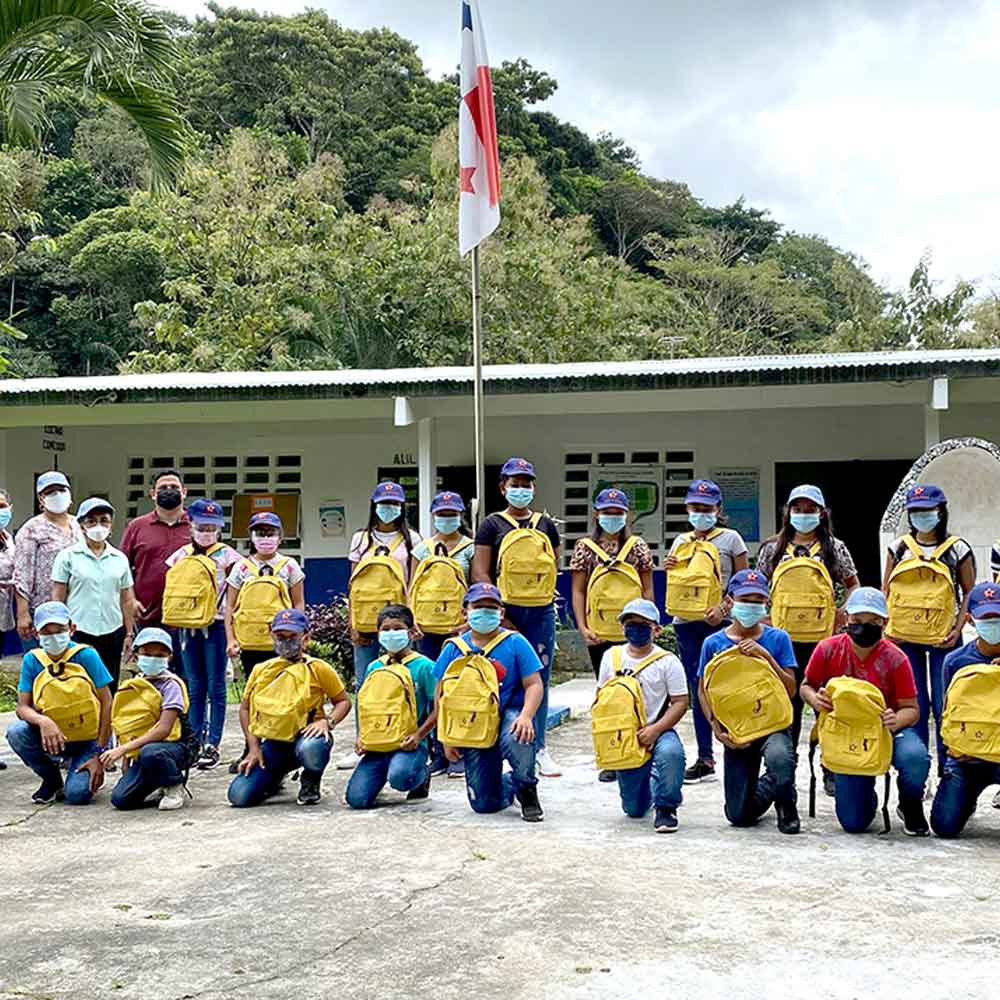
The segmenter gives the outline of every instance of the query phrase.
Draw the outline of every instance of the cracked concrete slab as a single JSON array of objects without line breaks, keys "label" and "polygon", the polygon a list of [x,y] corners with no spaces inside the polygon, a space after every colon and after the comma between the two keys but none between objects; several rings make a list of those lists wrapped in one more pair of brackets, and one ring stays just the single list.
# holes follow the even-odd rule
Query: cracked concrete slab
[{"label": "cracked concrete slab", "polygon": [[[996,917],[1000,871],[1000,816],[984,795],[967,837],[956,843],[869,834],[852,838],[837,829],[829,799],[799,837],[782,837],[769,816],[754,830],[733,830],[723,822],[720,781],[688,787],[677,835],[655,836],[649,820],[628,820],[619,809],[616,786],[596,783],[586,719],[550,733],[550,745],[567,773],[540,784],[546,822],[524,825],[515,809],[489,818],[470,813],[461,781],[435,779],[429,802],[409,805],[391,791],[371,813],[352,813],[340,803],[347,774],[328,771],[321,806],[307,810],[294,805],[294,788],[256,810],[236,811],[225,805],[226,769],[193,777],[194,801],[178,813],[113,813],[106,790],[87,808],[31,806],[35,777],[15,763],[0,777],[0,998],[50,997],[54,1000],[251,1000],[391,998],[578,1000],[693,993],[739,1000],[807,991],[834,1000],[905,993],[908,998],[995,998],[999,936]],[[237,752],[236,726],[231,724],[225,750]],[[804,802],[809,773],[802,767],[798,784]],[[690,723],[683,724],[685,744],[694,747]]]}]

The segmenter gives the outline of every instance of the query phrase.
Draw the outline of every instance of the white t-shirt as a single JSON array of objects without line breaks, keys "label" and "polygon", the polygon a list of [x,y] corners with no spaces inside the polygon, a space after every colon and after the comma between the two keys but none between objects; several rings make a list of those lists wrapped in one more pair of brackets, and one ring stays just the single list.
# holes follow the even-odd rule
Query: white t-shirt
[{"label": "white t-shirt", "polygon": [[276,575],[285,582],[289,589],[305,579],[305,574],[295,559],[278,554],[268,559],[264,559],[259,556],[250,556],[242,557],[233,567],[228,578],[228,584],[238,591],[253,573],[249,563],[253,563],[260,567],[267,565],[274,569],[276,563],[281,560],[285,560],[280,570],[276,570]]},{"label": "white t-shirt", "polygon": [[[738,532],[729,528],[721,528],[719,534],[710,539],[704,539],[719,550],[720,560],[721,582],[722,595],[725,595],[728,584],[735,570],[735,559],[749,552],[746,544]],[[691,532],[686,532],[674,539],[668,554],[673,554],[680,545],[689,539]],[[683,622],[691,620],[675,616],[674,622]]]},{"label": "white t-shirt", "polygon": [[[651,723],[658,718],[668,697],[678,697],[689,693],[688,683],[684,669],[680,661],[674,654],[664,651],[662,656],[644,668],[637,677],[645,705],[647,720]],[[615,674],[613,647],[605,652],[602,658],[598,681],[600,687]],[[628,652],[628,644],[621,647],[621,656],[620,669],[630,669],[646,657],[633,658]]]}]

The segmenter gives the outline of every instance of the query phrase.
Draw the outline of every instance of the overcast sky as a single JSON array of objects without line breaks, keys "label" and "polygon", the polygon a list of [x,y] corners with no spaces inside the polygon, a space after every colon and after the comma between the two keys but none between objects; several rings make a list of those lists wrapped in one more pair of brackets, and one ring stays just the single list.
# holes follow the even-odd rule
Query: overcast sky
[{"label": "overcast sky", "polygon": [[[492,63],[524,57],[556,78],[560,88],[547,107],[592,134],[609,129],[639,151],[647,173],[686,182],[696,196],[718,206],[744,196],[796,231],[819,234],[869,260],[876,278],[902,285],[925,248],[933,251],[935,275],[949,281],[959,276],[1000,286],[996,248],[1000,219],[1000,95],[997,54],[1000,49],[1000,3],[980,0],[672,0],[609,3],[590,0],[480,0]],[[416,42],[426,65],[435,76],[453,70],[458,58],[458,0],[311,0],[348,27],[388,26]],[[240,3],[288,15],[307,5],[291,0]],[[204,10],[198,0],[159,0],[189,16]]]}]

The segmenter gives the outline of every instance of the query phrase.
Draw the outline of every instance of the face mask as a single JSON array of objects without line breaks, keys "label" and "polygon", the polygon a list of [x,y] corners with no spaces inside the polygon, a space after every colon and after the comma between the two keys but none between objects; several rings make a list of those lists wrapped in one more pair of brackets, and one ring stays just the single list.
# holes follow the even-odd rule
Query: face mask
[{"label": "face mask", "polygon": [[535,496],[535,491],[534,487],[509,487],[506,492],[506,499],[511,506],[517,509],[525,509],[529,508],[533,501]]},{"label": "face mask", "polygon": [[302,647],[302,642],[301,638],[286,638],[280,639],[274,638],[274,645],[275,653],[280,657],[292,663],[298,662],[301,657]]},{"label": "face mask", "polygon": [[461,516],[434,516],[433,521],[436,532],[443,534],[452,534],[458,531],[461,525]]},{"label": "face mask", "polygon": [[173,487],[169,487],[156,491],[156,505],[161,508],[167,510],[173,510],[180,506],[182,499],[181,493],[179,489]]},{"label": "face mask", "polygon": [[748,628],[752,627],[759,623],[767,614],[767,609],[765,604],[761,604],[737,601],[733,604],[731,614],[743,627]]},{"label": "face mask", "polygon": [[406,648],[410,641],[410,637],[408,631],[404,629],[393,629],[379,631],[379,641],[382,647],[389,653],[396,653],[401,651]]},{"label": "face mask", "polygon": [[55,493],[45,496],[42,502],[45,509],[49,512],[59,514],[65,513],[71,505],[72,501],[72,497],[70,491],[62,490]]},{"label": "face mask", "polygon": [[44,651],[51,656],[57,656],[62,653],[69,647],[70,641],[69,631],[52,634],[43,634],[39,636],[39,644]]},{"label": "face mask", "polygon": [[0,508],[0,530],[5,529],[10,524],[12,517],[12,509],[8,507],[9,508]]},{"label": "face mask", "polygon": [[609,534],[616,534],[623,530],[626,524],[627,515],[610,515],[600,514],[598,517],[598,522],[602,531]]},{"label": "face mask", "polygon": [[402,513],[402,508],[396,504],[376,504],[375,511],[378,518],[383,524],[391,524],[400,518]]},{"label": "face mask", "polygon": [[210,530],[196,530],[192,532],[192,537],[195,543],[203,548],[207,548],[216,542],[218,536],[218,532],[215,528]]},{"label": "face mask", "polygon": [[808,534],[816,530],[821,521],[821,515],[814,513],[792,513],[790,516],[790,523],[796,531],[804,534]]},{"label": "face mask", "polygon": [[995,646],[1000,644],[1000,619],[983,619],[974,621],[975,630],[980,638],[988,645]]},{"label": "face mask", "polygon": [[265,556],[273,555],[277,551],[279,544],[279,540],[278,536],[263,536],[252,532],[251,539],[258,553]]},{"label": "face mask", "polygon": [[707,531],[712,529],[717,523],[717,514],[713,513],[697,512],[693,513],[689,513],[688,518],[689,522],[696,531]]},{"label": "face mask", "polygon": [[472,631],[482,634],[490,634],[499,628],[502,620],[502,614],[499,609],[489,608],[477,608],[469,611],[468,616],[468,622]]},{"label": "face mask", "polygon": [[929,511],[912,511],[909,515],[910,521],[913,527],[919,532],[930,532],[938,525],[940,518],[939,512],[935,510]]},{"label": "face mask", "polygon": [[855,622],[857,623],[849,623],[846,630],[852,641],[862,648],[869,648],[873,646],[882,638],[883,626],[877,624]]},{"label": "face mask", "polygon": [[111,532],[111,528],[103,525],[96,525],[91,527],[86,528],[85,531],[87,538],[96,542],[101,542],[106,540],[109,536]]},{"label": "face mask", "polygon": [[624,634],[629,643],[638,648],[643,648],[652,642],[653,625],[638,623],[629,623],[624,626]]},{"label": "face mask", "polygon": [[140,655],[136,658],[140,672],[145,676],[149,677],[161,675],[168,669],[168,657],[145,655]]}]

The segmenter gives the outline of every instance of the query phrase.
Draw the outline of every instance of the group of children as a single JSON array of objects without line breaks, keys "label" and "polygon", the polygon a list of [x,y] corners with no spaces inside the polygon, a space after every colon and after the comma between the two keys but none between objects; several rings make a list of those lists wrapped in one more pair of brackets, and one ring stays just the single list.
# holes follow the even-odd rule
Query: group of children
[{"label": "group of children", "polygon": [[[680,658],[659,644],[663,617],[653,598],[651,550],[630,531],[628,494],[612,486],[594,497],[594,533],[578,542],[570,560],[573,612],[598,676],[591,723],[600,780],[617,782],[624,813],[640,818],[654,808],[654,830],[675,832],[683,787],[715,776],[715,742],[723,746],[725,817],[734,826],[754,826],[773,804],[781,833],[800,831],[795,778],[803,702],[818,716],[813,733],[839,823],[848,832],[868,830],[878,811],[877,778],[897,769],[900,819],[907,835],[928,835],[923,803],[930,767],[929,713],[934,713],[939,779],[929,824],[943,838],[959,835],[986,786],[1000,782],[1000,585],[976,581],[971,548],[947,532],[947,499],[934,485],[912,486],[906,498],[911,530],[890,546],[883,589],[862,586],[818,487],[805,485],[791,491],[780,532],[761,547],[754,569],[740,535],[726,527],[718,485],[698,479],[685,497],[692,530],[675,539],[666,561],[666,602]],[[347,806],[370,809],[386,784],[416,801],[428,797],[432,774],[464,772],[469,804],[476,813],[498,812],[516,801],[526,822],[542,820],[536,777],[560,773],[544,744],[549,679],[555,642],[556,586],[561,540],[553,520],[534,509],[535,469],[516,457],[503,465],[501,487],[508,507],[484,520],[474,539],[464,526],[465,504],[455,492],[433,498],[434,536],[422,541],[406,522],[405,495],[397,483],[380,483],[372,495],[368,525],[351,540],[350,607],[356,694]],[[289,772],[299,772],[298,803],[318,803],[336,729],[352,708],[337,670],[310,654],[300,568],[277,553],[282,525],[272,513],[255,516],[253,555],[246,561],[220,542],[221,510],[210,500],[191,504],[192,544],[172,559],[164,599],[164,620],[178,630],[144,629],[133,640],[138,674],[111,697],[108,671],[91,647],[75,644],[67,606],[49,601],[34,612],[39,648],[24,654],[17,719],[7,732],[11,747],[42,778],[35,801],[88,802],[112,765],[123,765],[111,802],[123,810],[156,800],[162,810],[179,808],[189,767],[217,754],[224,720],[214,698],[206,736],[205,701],[211,670],[197,677],[184,660],[187,685],[172,669],[179,641],[240,656],[249,675],[239,710],[246,745],[227,793],[233,807],[254,807],[277,793]],[[688,768],[676,726],[690,707],[694,715],[698,755]],[[978,633],[968,645],[958,645],[967,618]]]}]

